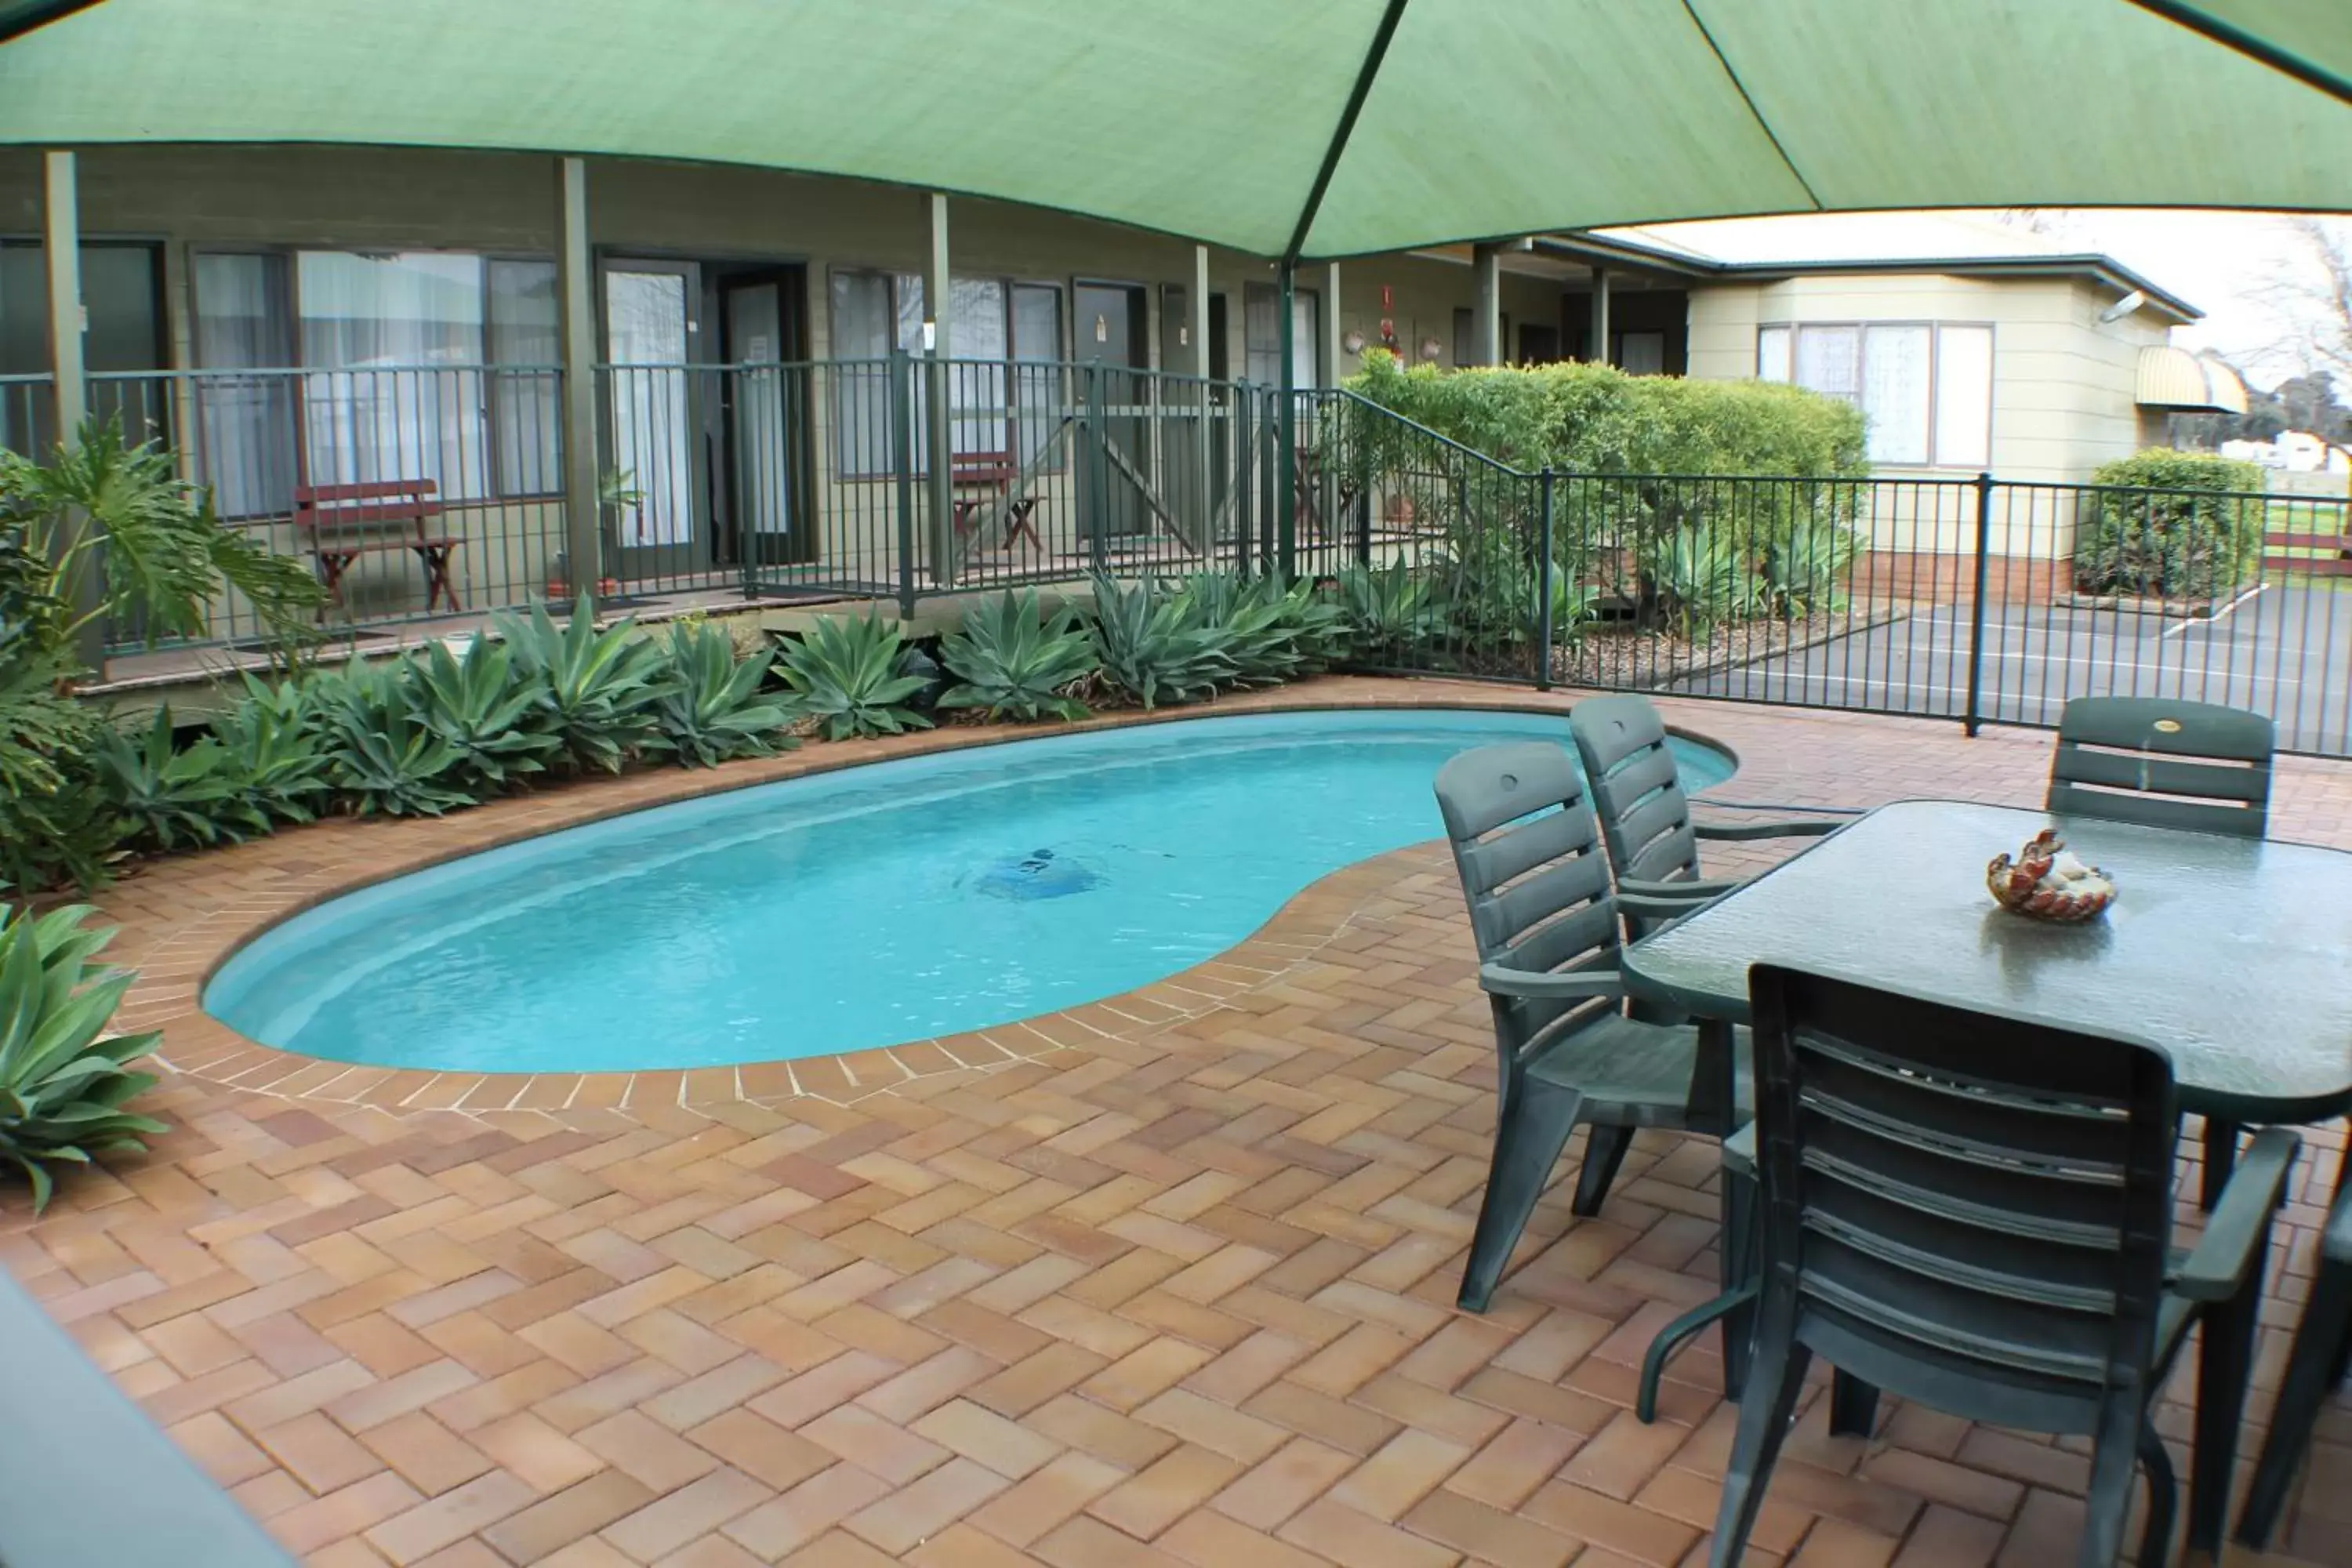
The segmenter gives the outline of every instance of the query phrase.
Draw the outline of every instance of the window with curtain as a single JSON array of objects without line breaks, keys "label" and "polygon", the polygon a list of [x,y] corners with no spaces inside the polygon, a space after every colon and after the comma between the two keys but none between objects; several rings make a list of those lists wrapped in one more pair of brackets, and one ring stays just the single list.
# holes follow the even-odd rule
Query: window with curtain
[{"label": "window with curtain", "polygon": [[229,516],[273,515],[289,510],[299,465],[302,483],[327,485],[432,479],[444,497],[459,500],[548,494],[561,489],[557,309],[553,263],[446,252],[352,252],[310,250],[287,253],[200,253],[194,259],[195,337],[199,369],[257,374],[199,377],[201,437],[217,506]]},{"label": "window with curtain", "polygon": [[[1250,284],[1244,291],[1245,375],[1251,382],[1265,385],[1278,384],[1282,374],[1279,290],[1272,285]],[[1303,389],[1318,385],[1319,300],[1316,289],[1295,289],[1293,295],[1293,385]]]},{"label": "window with curtain", "polygon": [[[1051,285],[958,275],[951,277],[948,321],[950,426],[952,450],[959,455],[1006,453],[1024,467],[1044,450],[1060,404],[1061,290]],[[836,469],[843,478],[881,478],[893,474],[888,356],[895,346],[917,356],[923,353],[924,283],[919,275],[841,270],[830,278],[831,342],[834,366],[833,442]],[[913,379],[908,413],[915,470],[929,468],[929,376]]]},{"label": "window with curtain", "polygon": [[1984,468],[1990,463],[1993,344],[1990,326],[1965,323],[1875,322],[1774,324],[1759,329],[1758,374],[1760,379],[1790,382],[1855,403],[1867,416],[1870,459],[1891,466]]}]

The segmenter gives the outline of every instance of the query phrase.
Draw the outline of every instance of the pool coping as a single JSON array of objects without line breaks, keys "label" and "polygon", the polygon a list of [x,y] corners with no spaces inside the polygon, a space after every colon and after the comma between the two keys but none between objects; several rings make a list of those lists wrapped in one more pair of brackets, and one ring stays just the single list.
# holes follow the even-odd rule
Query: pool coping
[{"label": "pool coping", "polygon": [[[146,874],[156,881],[218,880],[236,894],[145,942],[125,942],[107,956],[141,971],[116,1021],[121,1028],[163,1030],[153,1060],[165,1073],[274,1097],[379,1109],[638,1120],[652,1111],[712,1112],[733,1104],[772,1106],[805,1098],[842,1105],[933,1080],[1004,1070],[1074,1049],[1119,1050],[1274,984],[1348,932],[1397,880],[1397,860],[1428,856],[1427,840],[1343,867],[1308,884],[1240,942],[1212,958],[1143,986],[1097,1001],[971,1032],[856,1051],[710,1068],[566,1073],[492,1073],[363,1066],[313,1057],[257,1043],[202,1010],[203,988],[232,954],[268,931],[335,897],[486,850],[667,805],[883,762],[1062,735],[1247,714],[1363,710],[1480,710],[1564,716],[1579,692],[1475,688],[1465,683],[1328,678],[1182,707],[1115,712],[1072,722],[950,727],[868,741],[812,742],[791,752],[699,770],[648,769],[498,801],[438,819],[342,820],[300,827],[256,843],[154,862]],[[240,875],[267,852],[333,839],[351,852],[295,862],[282,877],[247,880]],[[1670,725],[1676,735],[1718,750],[1738,769],[1738,752],[1713,736]]]}]

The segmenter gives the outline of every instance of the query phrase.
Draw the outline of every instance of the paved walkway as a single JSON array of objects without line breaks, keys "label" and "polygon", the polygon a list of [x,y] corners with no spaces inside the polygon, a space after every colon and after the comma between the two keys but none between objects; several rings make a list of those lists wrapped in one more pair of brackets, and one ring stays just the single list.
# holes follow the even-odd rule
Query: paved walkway
[{"label": "paved walkway", "polygon": [[[1635,1359],[1660,1321],[1712,1289],[1714,1153],[1708,1142],[1644,1134],[1600,1218],[1546,1205],[1487,1316],[1452,1308],[1492,1131],[1492,1046],[1455,887],[1441,850],[1408,848],[1326,878],[1234,954],[1126,999],[892,1055],[892,1070],[478,1082],[310,1064],[243,1045],[191,1010],[207,958],[276,915],[356,880],[647,801],[938,742],[824,747],[714,774],[649,773],[487,807],[436,824],[335,823],[146,870],[100,900],[125,925],[116,955],[144,966],[133,1023],[162,1026],[173,1076],[150,1098],[178,1130],[148,1159],[83,1175],[37,1224],[16,1195],[0,1224],[6,1264],[179,1441],[290,1546],[317,1564],[853,1565],[903,1560],[935,1568],[1282,1568],[1701,1563],[1732,1427],[1711,1348],[1681,1358],[1654,1427],[1630,1415]],[[1828,1438],[1817,1399],[1778,1470],[1751,1563],[1927,1568],[2071,1563],[2086,1446],[2011,1435],[1891,1405],[1874,1441]],[[1684,702],[1670,716],[1741,752],[1725,798],[1853,805],[1924,794],[2032,803],[2048,763],[2044,735]],[[2281,1542],[2299,1562],[2352,1565],[2352,1406],[2327,1413],[2305,1489]],[[2252,1417],[2263,1420],[2311,1269],[2313,1229],[2342,1141],[2325,1134],[2274,1258]],[[2285,762],[2275,812],[2279,835],[2352,846],[2352,767]],[[1527,694],[1423,683],[1331,681],[1220,708],[1286,702],[1532,701]],[[2171,1405],[2162,1425],[2184,1440],[2189,1410]]]}]

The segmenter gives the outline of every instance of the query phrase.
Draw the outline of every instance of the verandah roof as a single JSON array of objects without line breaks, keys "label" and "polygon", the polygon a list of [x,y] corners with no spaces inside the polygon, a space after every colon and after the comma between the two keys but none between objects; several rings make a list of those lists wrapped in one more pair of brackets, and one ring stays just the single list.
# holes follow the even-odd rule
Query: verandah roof
[{"label": "verandah roof", "polygon": [[703,160],[881,180],[1064,209],[1268,256],[1338,257],[1476,237],[1762,212],[2030,205],[2207,205],[2335,211],[2352,199],[2352,5],[2341,0],[0,0],[0,143],[310,142],[480,148]]}]

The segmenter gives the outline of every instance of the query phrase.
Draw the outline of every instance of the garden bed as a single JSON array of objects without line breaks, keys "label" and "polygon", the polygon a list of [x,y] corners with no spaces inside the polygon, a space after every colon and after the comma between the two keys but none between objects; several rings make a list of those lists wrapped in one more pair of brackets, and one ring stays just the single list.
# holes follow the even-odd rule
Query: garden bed
[{"label": "garden bed", "polygon": [[1667,627],[1604,623],[1586,626],[1576,642],[1557,648],[1553,658],[1553,679],[1561,684],[1617,689],[1653,689],[1797,653],[1901,620],[1909,614],[1907,606],[1894,601],[1877,601],[1791,619],[1769,618],[1719,623],[1700,637],[1687,637]]}]

